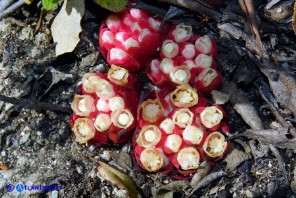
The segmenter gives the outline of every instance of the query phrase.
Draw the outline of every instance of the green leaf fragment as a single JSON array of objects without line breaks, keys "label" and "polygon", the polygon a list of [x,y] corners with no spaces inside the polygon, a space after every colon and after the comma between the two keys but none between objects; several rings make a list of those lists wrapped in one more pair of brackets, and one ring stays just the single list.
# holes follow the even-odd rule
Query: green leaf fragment
[{"label": "green leaf fragment", "polygon": [[125,8],[127,4],[127,0],[96,0],[96,3],[100,5],[100,6],[113,12],[119,12],[125,9]]},{"label": "green leaf fragment", "polygon": [[59,1],[60,0],[42,0],[42,4],[44,8],[44,9],[49,10],[53,9],[54,8],[55,8]]},{"label": "green leaf fragment", "polygon": [[98,176],[101,178],[109,181],[115,185],[123,189],[127,190],[128,193],[131,198],[137,198],[137,195],[138,193],[135,187],[131,178],[125,174],[100,161],[99,160],[98,172]]}]

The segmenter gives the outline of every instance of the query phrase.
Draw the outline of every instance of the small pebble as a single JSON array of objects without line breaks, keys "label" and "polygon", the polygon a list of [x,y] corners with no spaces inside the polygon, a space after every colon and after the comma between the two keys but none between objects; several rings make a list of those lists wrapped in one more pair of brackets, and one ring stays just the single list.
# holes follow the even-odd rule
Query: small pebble
[{"label": "small pebble", "polygon": [[1,156],[5,157],[6,155],[6,151],[2,151],[1,154]]}]

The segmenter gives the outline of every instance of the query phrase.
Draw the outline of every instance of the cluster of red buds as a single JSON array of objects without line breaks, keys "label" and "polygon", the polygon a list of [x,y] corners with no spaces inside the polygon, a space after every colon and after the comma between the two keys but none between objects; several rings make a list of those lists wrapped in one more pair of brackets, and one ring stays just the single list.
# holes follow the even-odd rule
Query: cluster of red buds
[{"label": "cluster of red buds", "polygon": [[192,35],[192,27],[183,24],[179,24],[172,27],[168,37],[162,44],[159,58],[152,59],[146,69],[148,76],[154,84],[161,88],[171,86],[175,86],[188,83],[199,91],[205,94],[209,94],[213,90],[218,89],[221,84],[222,76],[216,69],[216,64],[214,59],[217,53],[216,46],[214,40],[205,35],[205,36]]},{"label": "cluster of red buds", "polygon": [[208,104],[207,100],[197,93],[197,91],[187,84],[177,86],[174,90],[163,89],[157,94],[152,93],[139,105],[137,116],[137,129],[134,135],[133,144],[135,149],[134,156],[137,163],[140,167],[150,172],[161,172],[165,174],[177,172],[175,176],[180,173],[183,175],[189,175],[195,172],[199,166],[202,160],[218,160],[222,158],[229,148],[229,143],[225,140],[225,135],[229,130],[227,124],[225,123],[226,117],[225,113],[220,106]]},{"label": "cluster of red buds", "polygon": [[73,112],[74,112],[70,119],[70,125],[75,137],[75,141],[81,143],[97,143],[101,145],[112,143],[117,144],[121,144],[128,141],[133,131],[136,124],[136,104],[138,104],[138,95],[134,88],[135,78],[124,68],[112,65],[107,74],[97,73],[88,73],[83,76],[80,88],[80,93],[74,96],[74,99],[71,105]]},{"label": "cluster of red buds", "polygon": [[[147,63],[156,53],[159,46],[161,42],[161,38],[159,30],[160,29],[161,19],[150,16],[149,14],[141,10],[132,8],[124,11],[124,12],[113,15],[108,16],[106,20],[102,24],[99,34],[100,50],[101,54],[105,57],[107,61],[110,65],[114,64],[119,65],[133,72],[145,69]],[[165,36],[166,28],[168,32],[168,25],[164,24],[162,31]]]}]

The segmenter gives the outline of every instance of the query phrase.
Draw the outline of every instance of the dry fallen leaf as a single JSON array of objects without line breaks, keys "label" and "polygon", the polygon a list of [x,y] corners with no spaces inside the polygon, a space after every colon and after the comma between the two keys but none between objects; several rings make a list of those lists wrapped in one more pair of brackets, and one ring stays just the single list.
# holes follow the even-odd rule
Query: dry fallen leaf
[{"label": "dry fallen leaf", "polygon": [[251,159],[251,155],[242,151],[236,150],[238,149],[233,149],[230,154],[226,157],[224,161],[226,161],[227,165],[226,166],[227,171],[231,172],[237,168],[241,163],[249,159]]},{"label": "dry fallen leaf", "polygon": [[291,132],[291,128],[285,127],[280,127],[275,129],[259,130],[246,130],[246,132],[241,134],[243,136],[244,136],[261,141],[264,143],[272,144],[273,145],[280,148],[292,149],[295,150],[296,148],[296,138],[291,137],[290,130]]},{"label": "dry fallen leaf", "polygon": [[119,187],[128,191],[130,197],[132,198],[136,198],[138,193],[135,187],[131,178],[125,174],[100,161],[99,160],[99,165],[97,169],[98,171],[98,176],[101,178],[109,181],[115,185]]},{"label": "dry fallen leaf", "polygon": [[51,27],[51,30],[54,42],[56,43],[56,56],[58,56],[65,53],[73,51],[80,40],[79,35],[79,34],[82,30],[80,23],[81,19],[83,16],[85,11],[85,7],[84,0],[65,0],[61,9],[57,16],[55,18]]},{"label": "dry fallen leaf", "polygon": [[204,168],[199,169],[193,176],[190,183],[193,188],[195,187],[193,186],[196,186],[201,180],[203,178],[208,174],[210,170],[210,166],[209,162],[205,161],[203,161],[200,166]]},{"label": "dry fallen leaf", "polygon": [[4,170],[5,171],[9,170],[9,167],[5,166],[0,164],[0,170]]}]

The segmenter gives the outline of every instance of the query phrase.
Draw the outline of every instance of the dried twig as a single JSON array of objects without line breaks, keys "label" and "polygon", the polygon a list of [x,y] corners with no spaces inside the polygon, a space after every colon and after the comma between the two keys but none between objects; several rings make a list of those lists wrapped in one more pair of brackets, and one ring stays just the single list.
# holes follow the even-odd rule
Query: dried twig
[{"label": "dried twig", "polygon": [[47,103],[41,102],[25,99],[20,98],[20,99],[8,97],[6,96],[0,95],[0,101],[3,101],[9,103],[26,108],[30,109],[41,110],[46,110],[59,112],[64,113],[70,113],[71,111],[70,107],[66,107],[61,105]]},{"label": "dried twig", "polygon": [[258,25],[256,17],[254,10],[253,0],[238,0],[239,3],[241,8],[244,13],[248,23],[250,25],[250,29],[251,29],[254,36],[255,36],[256,44],[259,49],[259,56],[262,57],[263,55],[263,47],[261,39],[259,33],[258,29]]},{"label": "dried twig", "polygon": [[0,11],[2,11],[7,8],[7,7],[13,3],[13,0],[1,0],[0,3]]},{"label": "dried twig", "polygon": [[210,174],[206,176],[194,187],[189,196],[193,194],[196,191],[208,185],[214,181],[222,177],[227,175],[227,173],[221,170],[222,171],[215,172]]},{"label": "dried twig", "polygon": [[216,20],[220,20],[222,17],[222,13],[221,13],[217,11],[216,10],[204,5],[197,1],[189,0],[159,0],[159,1],[175,5],[176,6],[182,7],[199,13],[203,15],[207,16]]},{"label": "dried twig", "polygon": [[0,19],[1,19],[8,15],[20,7],[25,4],[25,0],[19,0],[4,10],[0,12]]}]

